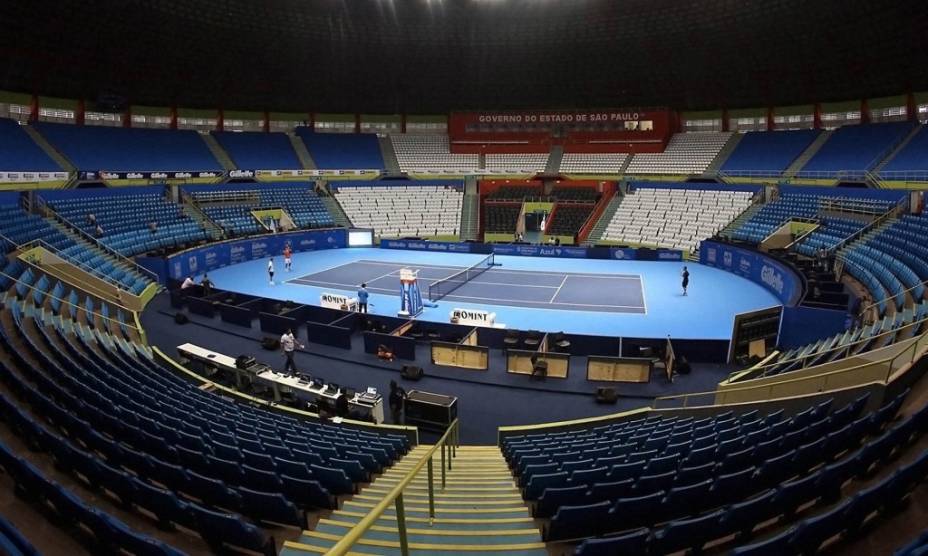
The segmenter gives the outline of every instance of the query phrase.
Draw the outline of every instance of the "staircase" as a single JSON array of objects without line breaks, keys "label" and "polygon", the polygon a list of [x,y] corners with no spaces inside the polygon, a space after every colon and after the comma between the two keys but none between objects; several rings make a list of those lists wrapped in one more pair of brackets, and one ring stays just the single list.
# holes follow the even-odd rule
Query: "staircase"
[{"label": "staircase", "polygon": [[395,152],[391,141],[388,136],[379,136],[378,140],[382,157],[384,162],[385,168],[387,174],[400,174],[401,172]]},{"label": "staircase", "polygon": [[594,245],[601,240],[608,225],[611,221],[624,198],[622,194],[616,194],[609,202],[599,219],[594,226],[586,240],[584,241],[584,245],[590,246]]},{"label": "staircase", "polygon": [[710,164],[705,171],[702,176],[706,178],[713,178],[717,176],[724,164],[740,143],[744,136],[742,133],[733,133],[729,139]]},{"label": "staircase", "polygon": [[813,142],[808,146],[804,152],[791,163],[783,173],[784,178],[794,178],[812,157],[816,154],[832,135],[833,130],[826,130],[819,134]]},{"label": "staircase", "polygon": [[186,216],[199,223],[204,230],[208,233],[213,240],[219,240],[225,238],[225,231],[218,224],[208,217],[190,197],[183,193],[183,198],[181,204],[182,211]]},{"label": "staircase", "polygon": [[305,144],[298,136],[293,133],[286,133],[289,139],[292,147],[303,169],[309,169],[313,170],[318,168],[317,167]]},{"label": "staircase", "polygon": [[900,152],[901,152],[914,137],[923,130],[925,126],[920,125],[916,125],[898,145],[870,172],[874,175],[878,177],[883,168]]},{"label": "staircase", "polygon": [[546,164],[544,172],[548,175],[558,174],[560,171],[560,167],[564,152],[564,147],[561,145],[552,145]]},{"label": "staircase", "polygon": [[21,127],[44,152],[64,170],[72,174],[77,173],[77,168],[61,153],[46,140],[33,126],[26,125]]},{"label": "staircase", "polygon": [[[458,447],[452,470],[447,472],[445,489],[441,488],[440,465],[436,456],[434,468],[434,492],[435,520],[430,519],[427,474],[425,466],[403,494],[408,547],[411,554],[440,554],[447,555],[469,553],[492,555],[547,556],[545,545],[499,449],[495,446],[477,447]],[[398,484],[428,450],[429,446],[419,446],[327,518],[321,519],[313,530],[304,531],[297,541],[284,543],[280,556],[298,556],[323,553],[334,545]],[[402,554],[395,508],[393,505],[353,547],[351,554]]]},{"label": "staircase", "polygon": [[[44,218],[48,223],[70,238],[84,249],[104,256],[117,267],[157,283],[157,278],[149,271],[125,256],[95,240],[91,241],[83,232],[73,228],[62,219],[58,214],[54,212],[54,216]],[[84,265],[73,263],[80,267]],[[94,273],[99,274],[95,269]]]},{"label": "staircase", "polygon": [[460,226],[460,232],[459,236],[461,241],[476,240],[479,233],[479,196],[475,194],[465,194],[463,199]]},{"label": "staircase", "polygon": [[208,133],[201,133],[200,136],[201,136],[211,152],[218,161],[224,170],[228,171],[237,169],[236,166],[229,155],[221,146],[212,134]]},{"label": "staircase", "polygon": [[764,206],[764,203],[754,203],[747,208],[739,215],[721,230],[719,231],[718,235],[730,239],[734,230],[738,229],[741,225],[752,217]]},{"label": "staircase", "polygon": [[481,152],[478,156],[478,169],[481,170],[485,170],[486,168],[486,155],[482,153]]},{"label": "staircase", "polygon": [[349,218],[340,205],[335,197],[326,191],[326,194],[318,196],[326,207],[337,226],[349,228],[353,226]]}]

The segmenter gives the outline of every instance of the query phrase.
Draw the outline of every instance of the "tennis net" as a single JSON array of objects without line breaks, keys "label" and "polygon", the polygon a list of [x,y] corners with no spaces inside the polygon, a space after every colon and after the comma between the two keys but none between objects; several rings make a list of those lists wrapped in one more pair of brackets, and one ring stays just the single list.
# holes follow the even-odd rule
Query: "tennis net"
[{"label": "tennis net", "polygon": [[476,264],[446,278],[436,281],[429,286],[428,295],[430,301],[437,301],[453,292],[466,283],[472,280],[494,266],[494,254],[491,254]]}]

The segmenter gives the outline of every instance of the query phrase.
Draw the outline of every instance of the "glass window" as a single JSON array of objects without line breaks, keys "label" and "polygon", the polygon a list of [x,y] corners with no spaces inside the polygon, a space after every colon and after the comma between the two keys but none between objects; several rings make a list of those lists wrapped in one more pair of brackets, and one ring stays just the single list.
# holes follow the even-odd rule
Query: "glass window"
[{"label": "glass window", "polygon": [[406,129],[406,133],[413,133],[417,132],[422,133],[443,133],[447,132],[447,122],[407,122]]},{"label": "glass window", "polygon": [[31,115],[31,106],[28,105],[0,103],[0,117],[5,117],[16,120],[21,123],[27,123]]},{"label": "glass window", "polygon": [[217,129],[218,120],[215,118],[198,118],[178,117],[178,129],[191,129],[203,131],[211,131]]},{"label": "glass window", "polygon": [[354,133],[355,129],[355,123],[350,121],[315,121],[315,130],[319,132],[338,133]]},{"label": "glass window", "polygon": [[118,127],[122,125],[123,115],[118,113],[107,113],[88,111],[85,114],[85,125],[94,125],[101,126]]},{"label": "glass window", "polygon": [[270,120],[269,127],[271,132],[292,132],[297,126],[308,126],[308,121],[298,121],[276,120]]},{"label": "glass window", "polygon": [[74,123],[76,118],[74,110],[66,109],[39,107],[39,120],[43,121],[65,123]]},{"label": "glass window", "polygon": [[928,123],[928,104],[922,104],[917,107],[918,120],[924,123]]},{"label": "glass window", "polygon": [[722,127],[722,122],[720,118],[715,119],[686,120],[684,124],[684,130],[688,132],[701,131],[720,131]]},{"label": "glass window", "polygon": [[859,124],[861,120],[861,115],[860,111],[852,111],[848,112],[822,113],[822,123],[824,129],[835,129],[844,125],[848,125]]},{"label": "glass window", "polygon": [[762,117],[755,117],[733,118],[729,119],[729,125],[730,131],[737,132],[767,131],[767,124],[766,117],[760,116]]},{"label": "glass window", "polygon": [[264,127],[264,120],[254,120],[232,119],[224,119],[223,126],[225,131],[263,131]]},{"label": "glass window", "polygon": [[814,114],[804,114],[800,115],[774,116],[774,127],[778,130],[792,130],[811,129],[814,124]]},{"label": "glass window", "polygon": [[170,128],[171,119],[170,116],[162,116],[140,115],[133,114],[131,117],[131,122],[133,127],[147,128]]},{"label": "glass window", "polygon": [[881,122],[904,121],[907,119],[907,111],[905,106],[897,106],[871,110],[871,122]]}]

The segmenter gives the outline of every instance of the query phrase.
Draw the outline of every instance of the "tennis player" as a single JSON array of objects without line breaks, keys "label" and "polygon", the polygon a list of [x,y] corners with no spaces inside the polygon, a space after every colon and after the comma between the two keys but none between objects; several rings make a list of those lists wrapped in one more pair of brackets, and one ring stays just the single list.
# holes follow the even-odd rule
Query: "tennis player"
[{"label": "tennis player", "polygon": [[366,287],[366,283],[362,283],[360,288],[357,293],[358,299],[359,300],[358,307],[358,311],[361,313],[368,313],[368,303],[369,293]]},{"label": "tennis player", "polygon": [[285,266],[285,271],[290,273],[292,265],[292,250],[289,243],[287,243],[283,251],[284,260]]},{"label": "tennis player", "polygon": [[267,269],[269,280],[270,285],[274,285],[274,272],[275,274],[274,265],[274,260],[272,256],[268,262]]},{"label": "tennis player", "polygon": [[684,266],[681,274],[682,278],[682,283],[683,295],[686,296],[687,294],[687,290],[689,282],[689,272],[686,266]]}]

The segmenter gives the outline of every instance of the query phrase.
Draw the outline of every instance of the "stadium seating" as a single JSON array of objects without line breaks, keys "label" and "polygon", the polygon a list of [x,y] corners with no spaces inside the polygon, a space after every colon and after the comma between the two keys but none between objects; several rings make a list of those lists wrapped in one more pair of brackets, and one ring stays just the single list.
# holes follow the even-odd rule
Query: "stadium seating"
[{"label": "stadium seating", "polygon": [[558,202],[555,207],[546,230],[546,234],[556,236],[575,236],[586,222],[592,213],[595,206],[594,204],[586,203],[575,204]]},{"label": "stadium seating", "polygon": [[911,131],[913,124],[909,122],[896,122],[894,123],[866,124],[845,126],[838,128],[829,139],[799,172],[796,176],[809,178],[824,177],[836,177],[839,172],[849,172],[859,174],[872,169]]},{"label": "stadium seating", "polygon": [[401,171],[413,173],[427,173],[436,174],[447,173],[456,174],[477,172],[479,164],[479,154],[451,154],[448,135],[402,134],[391,134],[390,138]]},{"label": "stadium seating", "polygon": [[[95,235],[95,226],[87,221],[87,216],[92,213],[105,233],[98,241],[127,256],[164,248],[174,248],[206,240],[208,235],[201,225],[184,214],[180,207],[168,200],[163,186],[122,190],[104,190],[98,193],[83,192],[79,195],[70,194],[46,193],[42,196],[57,213],[89,235]],[[152,222],[156,223],[155,232],[149,227]]]},{"label": "stadium seating", "polygon": [[504,200],[521,201],[527,198],[542,196],[542,188],[539,186],[502,186],[486,196],[486,199],[499,200]]},{"label": "stadium seating", "polygon": [[384,164],[377,136],[373,134],[362,134],[316,133],[306,127],[297,127],[295,131],[305,144],[317,167],[321,169],[336,169],[347,170],[351,169],[384,170]]},{"label": "stadium seating", "polygon": [[625,163],[629,155],[625,153],[565,153],[562,158],[560,165],[560,171],[565,173],[586,174],[618,174]]},{"label": "stadium seating", "polygon": [[[847,197],[839,192],[829,195],[789,192],[781,195],[777,200],[768,203],[732,232],[732,237],[738,240],[759,243],[783,224],[793,218],[818,219],[823,211],[855,213],[874,216],[882,214],[894,206],[895,202],[886,199],[862,196]],[[829,219],[824,217],[822,222],[827,229]],[[860,229],[864,225],[861,220]]]},{"label": "stadium seating", "polygon": [[439,183],[432,185],[425,181],[423,184],[374,186],[362,185],[338,185],[335,196],[354,226],[374,229],[376,234],[383,237],[456,235],[459,233],[463,198],[463,189],[461,183],[453,184]]},{"label": "stadium seating", "polygon": [[725,132],[705,132],[701,133],[678,133],[673,136],[662,153],[644,153],[634,155],[627,169],[627,174],[701,174],[706,170],[731,137],[731,133]]},{"label": "stadium seating", "polygon": [[733,176],[777,176],[783,173],[790,165],[796,159],[803,153],[819,134],[819,130],[798,130],[795,131],[747,132],[721,168],[722,173]]},{"label": "stadium seating", "polygon": [[298,229],[307,229],[331,227],[335,225],[333,218],[315,192],[311,183],[282,182],[284,183],[240,184],[221,187],[204,186],[189,186],[184,189],[194,200],[205,214],[228,233],[234,235],[247,235],[267,232],[269,228],[262,225],[252,213],[252,210],[276,208],[282,208],[290,217]]},{"label": "stadium seating", "polygon": [[485,204],[482,215],[484,219],[484,230],[489,233],[497,233],[514,234],[516,229],[518,217],[521,212],[521,205],[517,205],[507,204],[503,205],[502,204]]},{"label": "stadium seating", "polygon": [[40,424],[20,410],[17,419],[6,418],[35,449],[50,454],[58,467],[94,489],[105,488],[129,508],[140,507],[156,515],[162,524],[175,523],[198,532],[215,551],[227,544],[272,555],[273,540],[243,514],[258,522],[306,525],[301,509],[334,507],[333,495],[354,492],[356,481],[368,481],[370,474],[390,465],[409,450],[406,437],[305,421],[237,403],[202,390],[160,367],[145,349],[77,324],[69,328],[8,296],[5,305],[12,318],[0,327],[0,350],[13,367],[0,363],[0,378],[51,425]]},{"label": "stadium seating", "polygon": [[95,274],[108,281],[116,283],[134,294],[140,294],[151,282],[135,270],[128,268],[97,250],[77,242],[73,238],[54,227],[44,219],[36,215],[28,214],[17,205],[0,205],[0,232],[18,245],[25,244],[36,239],[40,239],[61,257],[84,270]]},{"label": "stadium seating", "polygon": [[33,171],[42,172],[58,172],[63,171],[35,142],[21,127],[16,121],[5,118],[0,118],[0,171],[7,172]]},{"label": "stadium seating", "polygon": [[544,170],[547,162],[548,157],[548,153],[538,154],[495,154],[491,153],[486,155],[486,173],[514,174],[535,174]]},{"label": "stadium seating", "polygon": [[[861,414],[868,397],[864,396],[833,411],[831,399],[786,418],[781,410],[766,414],[752,411],[736,416],[729,412],[698,418],[684,414],[676,417],[656,416],[568,431],[537,433],[503,439],[503,451],[527,500],[534,501],[535,517],[551,519],[545,530],[547,540],[570,540],[623,531],[619,536],[583,542],[576,554],[617,554],[624,548],[640,551],[645,542],[652,553],[662,554],[698,548],[709,541],[740,533],[743,541],[758,524],[783,515],[790,543],[815,548],[824,541],[820,530],[826,523],[839,529],[856,528],[869,512],[850,512],[851,499],[837,505],[846,521],[835,526],[832,510],[803,520],[794,530],[789,523],[795,509],[814,501],[825,505],[841,499],[841,486],[855,477],[865,477],[873,467],[881,465],[923,432],[927,413],[925,409],[896,424],[891,423],[903,400],[904,392],[873,414]],[[887,479],[879,489],[895,501],[905,496],[921,479],[928,462],[928,452]]]},{"label": "stadium seating", "polygon": [[560,201],[575,201],[596,202],[601,194],[592,187],[571,187],[555,186],[551,192],[551,196]]},{"label": "stadium seating", "polygon": [[43,137],[74,164],[81,171],[97,172],[101,171],[120,172],[173,171],[196,172],[203,171],[222,172],[221,166],[197,132],[190,130],[171,130],[85,126],[39,122],[34,124]]},{"label": "stadium seating", "polygon": [[928,175],[928,133],[925,126],[921,125],[919,129],[911,139],[880,171],[880,177],[887,179],[913,179],[924,180]]},{"label": "stadium seating", "polygon": [[295,153],[287,135],[282,133],[245,132],[212,132],[214,137],[228,154],[237,168],[252,170],[297,169],[303,168]]},{"label": "stadium seating", "polygon": [[749,191],[731,191],[694,189],[652,188],[638,183],[623,199],[616,212],[610,220],[602,237],[606,240],[681,249],[691,251],[697,249],[702,240],[713,236],[751,205],[753,193]]}]

